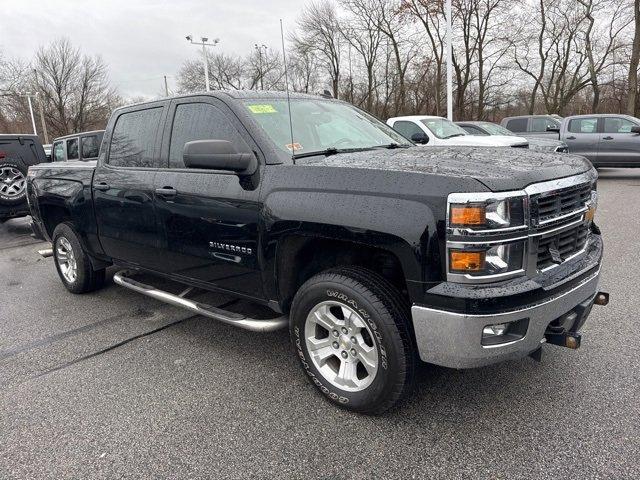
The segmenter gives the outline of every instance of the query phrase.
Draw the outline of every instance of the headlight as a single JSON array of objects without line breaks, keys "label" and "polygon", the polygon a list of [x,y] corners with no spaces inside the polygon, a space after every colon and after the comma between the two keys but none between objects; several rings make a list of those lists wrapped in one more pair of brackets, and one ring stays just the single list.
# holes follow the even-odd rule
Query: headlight
[{"label": "headlight", "polygon": [[500,275],[510,275],[522,271],[524,268],[523,264],[525,248],[524,241],[517,241],[513,242],[482,246],[474,245],[471,247],[449,248],[448,252],[449,268],[449,273],[477,277]]},{"label": "headlight", "polygon": [[490,199],[481,202],[449,203],[449,227],[456,228],[467,228],[475,230],[496,229],[500,229],[523,226],[525,225],[524,208],[523,198],[507,198],[503,199]]}]

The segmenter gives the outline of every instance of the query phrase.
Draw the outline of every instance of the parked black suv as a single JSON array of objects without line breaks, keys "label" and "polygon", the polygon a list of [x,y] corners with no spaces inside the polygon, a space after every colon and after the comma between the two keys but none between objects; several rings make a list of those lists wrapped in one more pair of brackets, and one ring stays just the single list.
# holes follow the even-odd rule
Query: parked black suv
[{"label": "parked black suv", "polygon": [[34,135],[8,134],[0,134],[0,221],[29,214],[26,193],[26,179],[29,166],[48,162],[42,145],[38,137]]},{"label": "parked black suv", "polygon": [[[256,331],[287,329],[304,374],[330,401],[353,410],[374,414],[389,408],[410,387],[416,359],[455,368],[470,368],[533,354],[539,358],[543,342],[578,348],[581,329],[594,303],[607,302],[597,289],[603,245],[593,219],[597,202],[595,169],[584,158],[517,149],[417,147],[369,114],[341,101],[299,94],[291,95],[290,107],[284,93],[233,91],[170,98],[118,109],[109,120],[97,166],[78,161],[31,168],[28,188],[34,220],[53,243],[54,263],[67,290],[80,294],[100,287],[110,264],[121,267],[113,280],[122,286],[241,328]],[[213,290],[266,305],[274,311],[274,318],[255,318],[204,304],[192,297],[194,289]],[[185,284],[173,289],[140,278],[139,271]]]}]

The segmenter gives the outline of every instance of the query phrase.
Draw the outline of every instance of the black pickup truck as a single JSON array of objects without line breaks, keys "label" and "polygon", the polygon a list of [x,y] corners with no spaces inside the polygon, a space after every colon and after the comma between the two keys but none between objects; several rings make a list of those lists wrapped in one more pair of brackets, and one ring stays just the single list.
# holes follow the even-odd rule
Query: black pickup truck
[{"label": "black pickup truck", "polygon": [[[72,162],[31,167],[28,176],[28,195],[35,224],[52,243],[56,268],[66,288],[76,294],[99,288],[109,265],[121,267],[113,281],[133,290],[248,330],[269,331],[288,328],[295,351],[308,378],[329,399],[347,409],[378,414],[393,405],[409,387],[417,360],[455,368],[470,368],[531,355],[539,359],[543,342],[577,349],[580,344],[580,330],[594,303],[604,305],[609,297],[597,290],[603,246],[600,233],[593,221],[597,200],[595,170],[582,157],[509,149],[469,148],[419,148],[367,113],[341,101],[306,95],[259,92],[215,92],[160,100],[119,109],[111,116],[97,162]],[[201,303],[189,296],[193,288],[222,292],[271,307],[274,318],[253,318]],[[173,292],[139,276],[178,283],[185,287]]]}]

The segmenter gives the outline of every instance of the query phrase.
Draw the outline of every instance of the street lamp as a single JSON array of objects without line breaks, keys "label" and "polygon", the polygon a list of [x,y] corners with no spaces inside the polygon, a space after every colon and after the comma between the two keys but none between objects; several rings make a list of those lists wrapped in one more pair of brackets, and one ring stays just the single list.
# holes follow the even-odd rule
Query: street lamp
[{"label": "street lamp", "polygon": [[212,43],[207,43],[209,39],[208,37],[201,37],[201,42],[194,42],[192,35],[186,36],[186,40],[195,45],[201,45],[202,47],[204,59],[204,69],[205,75],[206,91],[210,91],[210,87],[208,67],[208,58],[206,48],[208,46],[215,46],[219,43],[219,39],[217,38],[212,41]]},{"label": "street lamp", "polygon": [[33,131],[34,135],[37,135],[36,127],[35,118],[33,110],[31,97],[36,95],[34,94],[29,92],[25,92],[25,93],[19,95],[27,98],[31,119]]},{"label": "street lamp", "polygon": [[268,48],[267,46],[263,44],[259,45],[258,44],[254,44],[254,48],[257,50],[259,58],[259,68],[260,86],[261,90],[264,90],[263,83],[262,58],[262,52],[264,49],[265,53],[265,57]]}]

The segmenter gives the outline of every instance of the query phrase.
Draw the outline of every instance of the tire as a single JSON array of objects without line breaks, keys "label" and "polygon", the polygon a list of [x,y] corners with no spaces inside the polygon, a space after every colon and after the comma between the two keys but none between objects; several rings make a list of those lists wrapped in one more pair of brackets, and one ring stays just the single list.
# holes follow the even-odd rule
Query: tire
[{"label": "tire", "polygon": [[56,226],[52,236],[54,259],[55,265],[61,280],[65,287],[72,293],[79,294],[90,292],[98,289],[103,286],[105,277],[105,269],[93,270],[89,257],[82,248],[78,237],[73,226],[70,222],[65,222]]},{"label": "tire", "polygon": [[375,273],[359,267],[347,267],[330,270],[316,275],[303,284],[295,295],[291,308],[290,335],[293,346],[307,377],[326,398],[342,408],[366,414],[380,414],[393,406],[409,389],[413,380],[415,356],[409,331],[409,313],[399,292],[387,280]]},{"label": "tire", "polygon": [[26,202],[26,184],[27,170],[25,166],[20,163],[9,161],[0,162],[0,205],[9,206],[15,206]]}]

